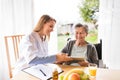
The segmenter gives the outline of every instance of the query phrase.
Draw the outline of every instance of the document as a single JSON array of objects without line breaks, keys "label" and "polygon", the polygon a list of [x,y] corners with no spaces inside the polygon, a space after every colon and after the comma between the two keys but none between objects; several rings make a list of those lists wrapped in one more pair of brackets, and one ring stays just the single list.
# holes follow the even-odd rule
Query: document
[{"label": "document", "polygon": [[29,74],[30,74],[36,77],[41,79],[42,80],[50,80],[52,78],[52,74],[55,69],[57,69],[57,70],[59,74],[63,72],[63,71],[59,66],[55,64],[49,64],[51,63],[47,64],[40,64],[36,65],[23,69],[23,71],[28,73]]}]

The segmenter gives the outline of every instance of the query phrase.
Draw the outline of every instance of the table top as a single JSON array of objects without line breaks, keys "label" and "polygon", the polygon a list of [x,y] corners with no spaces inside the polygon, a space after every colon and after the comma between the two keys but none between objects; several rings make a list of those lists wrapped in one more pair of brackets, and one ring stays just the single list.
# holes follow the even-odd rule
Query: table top
[{"label": "table top", "polygon": [[[120,70],[106,69],[98,68],[97,71],[96,80],[120,80],[120,75],[119,77],[120,71]],[[22,71],[19,73],[15,76],[14,76],[12,80],[41,80],[38,78],[33,76]],[[86,67],[75,66],[63,65],[59,65],[59,67],[61,67],[64,72],[61,74],[64,74],[71,69],[76,68],[84,68]]]}]

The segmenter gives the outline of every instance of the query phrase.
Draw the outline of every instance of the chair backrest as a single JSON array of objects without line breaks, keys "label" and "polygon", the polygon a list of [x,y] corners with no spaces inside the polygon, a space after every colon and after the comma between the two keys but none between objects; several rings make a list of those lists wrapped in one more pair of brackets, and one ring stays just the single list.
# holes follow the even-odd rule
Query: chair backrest
[{"label": "chair backrest", "polygon": [[19,49],[18,48],[20,41],[24,35],[14,35],[10,36],[4,36],[5,44],[6,52],[8,64],[9,75],[11,79],[12,77],[12,70],[13,66],[18,59],[19,57]]},{"label": "chair backrest", "polygon": [[98,43],[94,44],[96,48],[98,55],[99,60],[103,59],[102,58],[102,40],[100,40],[100,43]]}]

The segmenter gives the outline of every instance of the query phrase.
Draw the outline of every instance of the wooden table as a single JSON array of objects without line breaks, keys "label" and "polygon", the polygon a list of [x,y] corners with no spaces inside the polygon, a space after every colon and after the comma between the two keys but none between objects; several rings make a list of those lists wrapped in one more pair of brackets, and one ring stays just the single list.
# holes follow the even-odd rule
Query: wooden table
[{"label": "wooden table", "polygon": [[[96,80],[120,80],[120,70],[104,69],[100,68],[98,68],[97,73]],[[22,71],[18,74],[19,75],[14,76],[12,80],[41,80],[38,78],[33,76]],[[71,69],[76,68],[82,68],[84,67],[74,66],[63,65],[59,65],[63,70],[65,72],[61,74],[64,74]]]}]

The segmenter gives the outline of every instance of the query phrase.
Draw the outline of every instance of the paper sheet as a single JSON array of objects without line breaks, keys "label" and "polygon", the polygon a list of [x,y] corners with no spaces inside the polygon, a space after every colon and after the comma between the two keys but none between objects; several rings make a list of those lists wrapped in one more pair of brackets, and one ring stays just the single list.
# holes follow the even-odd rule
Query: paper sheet
[{"label": "paper sheet", "polygon": [[38,64],[40,65],[35,65],[31,67],[29,67],[25,69],[22,70],[32,75],[41,79],[42,80],[50,80],[48,79],[52,78],[52,73],[56,67],[57,71],[58,69],[58,73],[61,73],[62,71],[62,69],[58,66],[55,64]]}]

